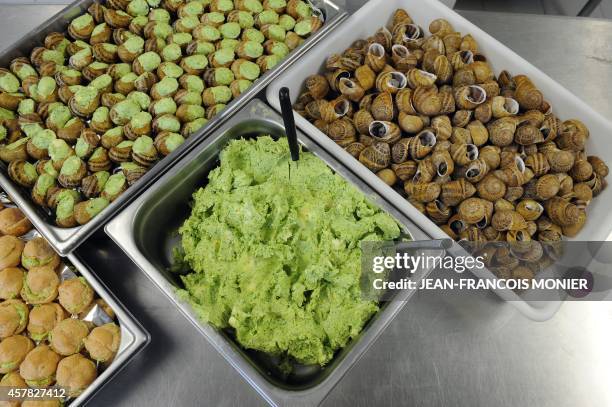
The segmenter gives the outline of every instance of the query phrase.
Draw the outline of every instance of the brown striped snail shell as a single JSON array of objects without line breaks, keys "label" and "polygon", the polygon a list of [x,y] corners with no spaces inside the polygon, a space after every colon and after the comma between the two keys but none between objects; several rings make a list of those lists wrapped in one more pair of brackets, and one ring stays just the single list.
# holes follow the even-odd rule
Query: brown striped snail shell
[{"label": "brown striped snail shell", "polygon": [[523,216],[526,221],[535,221],[541,216],[544,211],[544,207],[538,202],[532,199],[523,199],[518,203],[516,207],[516,211]]},{"label": "brown striped snail shell", "polygon": [[437,81],[438,85],[450,83],[452,79],[453,75],[453,68],[448,58],[444,55],[440,55],[434,60],[433,67],[433,72],[437,77]]},{"label": "brown striped snail shell", "polygon": [[336,119],[337,115],[334,108],[330,102],[326,100],[321,99],[319,100],[315,100],[307,104],[305,108],[305,111],[309,118],[313,120],[320,119],[328,123],[330,123]]},{"label": "brown striped snail shell", "polygon": [[384,121],[372,121],[369,126],[368,133],[377,141],[392,144],[396,142],[400,139],[401,135],[401,131],[398,125],[392,122]]},{"label": "brown striped snail shell", "polygon": [[387,59],[385,50],[384,46],[378,43],[373,43],[369,45],[365,58],[365,63],[375,72],[379,72],[383,70],[387,63],[386,59]]},{"label": "brown striped snail shell", "polygon": [[489,171],[487,164],[482,158],[478,158],[471,162],[464,168],[464,172],[465,178],[469,181],[473,183],[477,183],[483,179],[487,175]]},{"label": "brown striped snail shell", "polygon": [[544,153],[537,153],[530,155],[524,160],[525,166],[531,169],[536,177],[539,177],[545,174],[550,170],[550,166],[546,157]]},{"label": "brown striped snail shell", "polygon": [[473,52],[473,53],[477,53],[478,51],[478,45],[476,41],[471,34],[467,34],[462,38],[460,46],[460,50],[469,50]]},{"label": "brown striped snail shell", "polygon": [[311,75],[306,79],[305,84],[306,88],[310,94],[314,99],[322,99],[326,97],[329,92],[329,84],[327,80],[324,76],[320,75]]},{"label": "brown striped snail shell", "polygon": [[526,124],[518,127],[515,133],[514,141],[518,144],[524,146],[542,142],[545,140],[541,132],[537,127]]},{"label": "brown striped snail shell", "polygon": [[408,71],[406,75],[407,80],[407,84],[410,88],[415,89],[419,87],[431,87],[436,83],[437,77],[435,74],[422,70],[415,68]]},{"label": "brown striped snail shell", "polygon": [[392,162],[398,164],[405,162],[409,157],[409,146],[412,138],[403,138],[397,142],[392,146],[391,151]]},{"label": "brown striped snail shell", "polygon": [[382,72],[377,76],[376,83],[376,87],[379,92],[388,92],[391,94],[396,94],[400,90],[406,87],[407,83],[407,78],[403,73],[395,71],[390,72]]},{"label": "brown striped snail shell", "polygon": [[557,195],[563,196],[572,195],[574,187],[574,183],[573,179],[567,173],[563,173],[550,174],[555,175],[559,183],[559,189]]},{"label": "brown striped snail shell", "polygon": [[506,185],[502,180],[491,174],[484,177],[476,186],[478,194],[481,198],[494,202],[501,199],[505,196],[507,190]]},{"label": "brown striped snail shell", "polygon": [[424,40],[421,48],[425,51],[432,50],[436,50],[439,54],[445,55],[446,53],[445,45],[442,38],[436,35],[431,35]]},{"label": "brown striped snail shell", "polygon": [[480,86],[474,85],[470,85],[468,86],[463,86],[455,89],[454,93],[456,106],[460,109],[464,109],[471,110],[475,109],[478,105],[484,103],[487,97],[486,91]]},{"label": "brown striped snail shell", "polygon": [[465,86],[471,86],[476,84],[476,79],[473,71],[469,67],[465,67],[455,71],[453,78],[453,82],[452,84],[454,88],[459,88]]},{"label": "brown striped snail shell", "polygon": [[329,70],[339,70],[352,71],[356,69],[360,64],[359,62],[352,58],[337,54],[333,54],[326,60],[326,68]]},{"label": "brown striped snail shell", "polygon": [[573,152],[562,150],[557,150],[545,153],[546,157],[547,158],[552,172],[567,172],[573,167],[575,159]]},{"label": "brown striped snail shell", "polygon": [[573,132],[562,132],[556,139],[555,141],[558,147],[562,150],[577,152],[583,151],[586,144],[586,137],[583,133]]},{"label": "brown striped snail shell", "polygon": [[603,178],[607,177],[608,173],[609,173],[609,169],[606,163],[600,158],[596,156],[588,156],[587,158],[588,162],[592,165],[593,171],[598,175]]},{"label": "brown striped snail shell", "polygon": [[459,234],[459,239],[462,241],[468,241],[474,244],[479,244],[474,247],[481,247],[479,246],[487,242],[482,230],[476,226],[469,226],[464,231]]},{"label": "brown striped snail shell", "polygon": [[353,119],[353,123],[359,134],[366,134],[369,132],[369,128],[370,124],[374,121],[374,119],[370,112],[362,109],[354,113]]},{"label": "brown striped snail shell", "polygon": [[435,169],[438,176],[441,177],[450,176],[454,171],[455,166],[452,158],[449,151],[435,151],[431,156],[431,161]]},{"label": "brown striped snail shell", "polygon": [[469,123],[466,128],[470,133],[472,143],[479,147],[484,145],[488,141],[489,137],[489,133],[487,128],[485,127],[483,123],[477,120],[474,120]]},{"label": "brown striped snail shell", "polygon": [[577,159],[574,163],[568,174],[577,182],[581,182],[585,181],[589,179],[593,173],[593,168],[591,164],[585,159]]},{"label": "brown striped snail shell", "polygon": [[559,197],[553,197],[545,202],[544,204],[548,217],[555,223],[561,226],[568,226],[574,224],[579,220],[580,214],[580,210],[575,205],[564,199]]},{"label": "brown striped snail shell", "polygon": [[374,141],[372,137],[368,135],[364,134],[360,134],[359,137],[359,142],[365,145],[366,147],[372,145],[372,144]]},{"label": "brown striped snail shell", "polygon": [[391,49],[391,55],[393,62],[393,66],[397,69],[402,72],[406,72],[412,69],[416,68],[419,62],[417,56],[413,53],[406,47],[400,44],[394,44]]},{"label": "brown striped snail shell", "polygon": [[456,109],[455,100],[453,95],[452,88],[448,90],[444,89],[443,91],[442,88],[438,94],[441,102],[441,107],[440,114],[446,115],[454,113]]},{"label": "brown striped snail shell", "polygon": [[472,196],[477,192],[475,186],[463,178],[459,178],[461,179],[451,181],[447,183],[442,184],[440,197],[442,201],[445,205],[450,206],[456,206],[462,201]]},{"label": "brown striped snail shell", "polygon": [[531,181],[525,186],[525,196],[541,201],[545,201],[550,199],[559,193],[561,184],[560,183],[558,177],[552,174],[547,174]]},{"label": "brown striped snail shell", "polygon": [[510,145],[514,141],[514,137],[517,127],[517,120],[511,117],[506,117],[495,120],[488,125],[489,135],[491,143],[497,146],[502,147]]},{"label": "brown striped snail shell", "polygon": [[494,203],[494,210],[497,211],[511,210],[511,211],[515,210],[515,206],[514,203],[504,198],[497,200]]},{"label": "brown striped snail shell", "polygon": [[538,151],[539,152],[546,154],[550,152],[554,152],[559,151],[559,150],[554,142],[555,141],[544,141],[544,142],[537,145]]},{"label": "brown striped snail shell", "polygon": [[398,123],[402,130],[407,133],[414,134],[420,132],[424,127],[424,123],[421,117],[416,115],[409,115],[404,112],[400,111],[398,117]]},{"label": "brown striped snail shell", "polygon": [[327,135],[336,143],[342,147],[345,147],[356,141],[356,132],[354,127],[352,123],[349,119],[345,118],[340,118],[330,123],[327,129]]},{"label": "brown striped snail shell", "polygon": [[440,194],[441,190],[440,184],[431,182],[427,183],[418,183],[407,181],[404,185],[404,189],[407,194],[412,198],[419,202],[426,203],[436,200]]},{"label": "brown striped snail shell", "polygon": [[530,181],[533,177],[533,172],[528,168],[521,168],[517,166],[513,166],[511,165],[494,171],[494,175],[501,179],[509,187],[519,187],[525,184]]},{"label": "brown striped snail shell", "polygon": [[542,132],[542,127],[546,117],[543,113],[538,110],[529,110],[521,115],[520,118],[521,123],[526,123],[539,128]]},{"label": "brown striped snail shell", "polygon": [[388,167],[391,161],[391,152],[389,144],[381,142],[373,142],[371,146],[369,146],[362,151],[359,157],[359,161],[371,170],[376,172]]},{"label": "brown striped snail shell", "polygon": [[488,168],[491,170],[495,170],[500,166],[501,160],[501,150],[498,146],[489,145],[482,147],[479,151],[479,157],[483,158],[487,164]]},{"label": "brown striped snail shell", "polygon": [[493,119],[492,104],[491,100],[486,102],[476,107],[474,111],[474,118],[480,121],[484,124],[489,123]]},{"label": "brown striped snail shell", "polygon": [[409,114],[413,115],[417,114],[412,102],[412,96],[413,92],[411,88],[407,88],[399,91],[395,96],[395,102],[399,111]]},{"label": "brown striped snail shell", "polygon": [[392,121],[395,116],[395,109],[392,95],[387,92],[382,92],[377,95],[372,102],[370,110],[374,119],[384,121]]},{"label": "brown striped snail shell", "polygon": [[584,209],[579,209],[578,213],[578,217],[576,221],[570,225],[566,225],[562,226],[562,231],[563,235],[573,238],[582,230],[586,222],[586,213]]},{"label": "brown striped snail shell", "polygon": [[365,95],[365,91],[360,85],[360,84],[353,80],[348,78],[340,78],[338,85],[338,89],[342,95],[346,96],[350,100],[354,102],[358,102]]},{"label": "brown striped snail shell", "polygon": [[425,208],[428,216],[435,224],[441,225],[446,223],[450,217],[452,213],[451,209],[438,199],[437,199],[428,203]]},{"label": "brown striped snail shell", "polygon": [[607,184],[606,180],[599,175],[594,173],[589,180],[585,181],[585,182],[591,189],[593,193],[593,196],[597,196],[607,185]]},{"label": "brown striped snail shell", "polygon": [[414,137],[412,137],[409,146],[409,155],[414,159],[421,159],[428,155],[433,149],[436,143],[436,137],[434,132],[430,129],[424,129]]},{"label": "brown striped snail shell", "polygon": [[457,236],[458,236],[465,231],[466,231],[469,225],[457,214],[455,214],[448,220],[447,224],[450,230]]},{"label": "brown striped snail shell", "polygon": [[431,126],[435,133],[437,141],[447,140],[451,137],[452,133],[452,125],[450,120],[448,116],[444,115],[434,117],[431,121]]},{"label": "brown striped snail shell", "polygon": [[491,224],[496,230],[500,231],[504,231],[521,230],[526,229],[527,225],[525,220],[518,212],[509,210],[505,210],[501,211],[496,211],[493,215],[491,222]]},{"label": "brown striped snail shell", "polygon": [[593,197],[593,192],[589,186],[585,183],[578,183],[574,185],[573,192],[573,196],[574,198],[573,203],[580,208],[586,208],[590,203]]},{"label": "brown striped snail shell", "polygon": [[340,79],[345,78],[350,78],[352,74],[348,71],[343,69],[336,69],[336,70],[328,72],[325,75],[331,89],[335,92],[339,92],[338,86]]},{"label": "brown striped snail shell", "polygon": [[499,86],[496,81],[492,80],[488,80],[488,81],[481,83],[479,83],[479,86],[483,88],[485,91],[487,98],[487,100],[491,100],[491,102],[494,97],[500,96],[500,90]]},{"label": "brown striped snail shell", "polygon": [[366,91],[373,89],[376,83],[376,73],[367,65],[361,65],[356,69],[354,73],[354,77],[358,83],[360,87]]},{"label": "brown striped snail shell", "polygon": [[396,174],[392,169],[386,168],[376,173],[377,176],[386,184],[390,186],[394,186],[398,179],[398,178]]},{"label": "brown striped snail shell", "polygon": [[457,110],[454,114],[452,120],[452,125],[456,127],[462,128],[467,126],[472,120],[473,116],[473,110]]},{"label": "brown striped snail shell", "polygon": [[465,223],[472,224],[477,224],[481,222],[486,219],[487,213],[487,207],[485,201],[492,205],[491,203],[482,199],[474,197],[470,197],[460,203],[457,212],[459,216]]},{"label": "brown striped snail shell", "polygon": [[519,103],[520,107],[524,110],[539,109],[544,100],[541,91],[539,91],[528,77],[524,75],[518,75],[513,78],[516,85],[515,94],[515,98]]},{"label": "brown striped snail shell", "polygon": [[561,128],[561,134],[571,134],[580,136],[586,140],[589,136],[589,131],[586,125],[581,121],[577,119],[571,119],[563,122]]},{"label": "brown striped snail shell", "polygon": [[428,183],[434,180],[436,176],[436,169],[432,162],[431,157],[427,157],[426,159],[419,161],[417,166],[417,170],[413,178],[413,182],[422,183]]},{"label": "brown striped snail shell", "polygon": [[453,127],[453,129],[450,140],[452,144],[473,144],[472,142],[471,133],[467,129],[459,127]]},{"label": "brown striped snail shell", "polygon": [[417,112],[426,116],[435,116],[440,113],[442,106],[440,97],[438,95],[438,90],[433,86],[428,87],[419,87],[414,90],[412,97],[412,103]]},{"label": "brown striped snail shell", "polygon": [[492,109],[493,117],[497,119],[498,118],[512,116],[519,114],[519,105],[517,101],[511,98],[507,97],[500,96],[496,96],[492,98]]},{"label": "brown striped snail shell", "polygon": [[457,32],[451,32],[442,37],[444,42],[447,54],[449,57],[456,53],[456,52],[460,51],[460,46],[462,39],[461,34]]},{"label": "brown striped snail shell", "polygon": [[450,58],[451,64],[454,70],[459,70],[465,68],[474,62],[474,54],[468,50],[463,51],[458,51],[453,54]]},{"label": "brown striped snail shell", "polygon": [[412,179],[416,173],[417,169],[417,162],[409,160],[398,164],[392,164],[391,167],[394,171],[400,180],[405,181]]},{"label": "brown striped snail shell", "polygon": [[432,73],[434,73],[434,62],[437,57],[441,55],[442,55],[438,50],[434,49],[430,49],[426,51],[425,51],[423,55],[422,63],[421,64],[421,68],[426,71]]},{"label": "brown striped snail shell", "polygon": [[455,163],[461,166],[465,166],[472,161],[478,159],[478,148],[472,144],[456,143],[451,145],[450,149],[450,153]]},{"label": "brown striped snail shell", "polygon": [[392,34],[388,28],[386,27],[380,27],[372,37],[371,41],[381,44],[385,49],[386,50],[390,50],[392,44]]},{"label": "brown striped snail shell", "polygon": [[354,142],[345,147],[345,150],[354,157],[358,158],[361,153],[366,147],[364,144],[358,142]]},{"label": "brown striped snail shell", "polygon": [[408,25],[413,23],[413,21],[409,14],[408,14],[406,10],[399,8],[393,13],[392,20],[392,25],[393,27],[401,25]]}]

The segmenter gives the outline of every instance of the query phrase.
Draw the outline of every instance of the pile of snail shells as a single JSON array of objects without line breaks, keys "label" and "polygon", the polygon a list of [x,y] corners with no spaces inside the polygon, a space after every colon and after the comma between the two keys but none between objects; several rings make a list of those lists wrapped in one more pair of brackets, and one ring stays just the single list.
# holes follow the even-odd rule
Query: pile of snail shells
[{"label": "pile of snail shells", "polygon": [[574,237],[586,223],[586,207],[605,187],[608,168],[602,159],[584,152],[590,130],[578,119],[562,121],[555,116],[550,105],[528,77],[503,71],[496,77],[485,56],[479,53],[477,41],[470,35],[461,36],[445,19],[436,19],[429,25],[430,37],[425,37],[423,29],[414,23],[406,11],[399,9],[393,14],[391,26],[380,29],[368,40],[358,40],[341,54],[331,55],[327,60],[325,74],[308,76],[294,108],[390,186],[402,186],[408,200],[454,239],[473,241],[559,241],[563,236]]},{"label": "pile of snail shells", "polygon": [[160,160],[182,145],[187,139],[251,86],[262,74],[271,69],[310,35],[322,27],[323,20],[307,1],[299,0],[108,0],[93,2],[82,15],[72,16],[65,33],[51,32],[25,56],[15,58],[5,67],[0,67],[0,159],[7,164],[7,173],[16,184],[28,190],[34,202],[44,209],[59,227],[70,228],[85,224],[116,199]]}]

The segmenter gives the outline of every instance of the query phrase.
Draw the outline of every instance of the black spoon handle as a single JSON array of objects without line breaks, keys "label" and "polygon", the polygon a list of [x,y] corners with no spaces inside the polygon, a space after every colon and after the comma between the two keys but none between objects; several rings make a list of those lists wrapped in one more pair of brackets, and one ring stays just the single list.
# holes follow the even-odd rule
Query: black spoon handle
[{"label": "black spoon handle", "polygon": [[297,139],[297,135],[289,90],[287,87],[282,87],[279,91],[279,96],[286,135],[287,135],[292,160],[296,162],[299,158],[299,147]]}]

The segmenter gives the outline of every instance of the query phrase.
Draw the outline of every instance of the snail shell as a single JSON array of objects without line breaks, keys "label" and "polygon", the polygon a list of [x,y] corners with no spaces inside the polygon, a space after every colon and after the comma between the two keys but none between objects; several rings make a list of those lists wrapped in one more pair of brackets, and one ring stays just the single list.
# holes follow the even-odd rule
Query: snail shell
[{"label": "snail shell", "polygon": [[394,171],[400,180],[405,181],[413,178],[416,173],[417,169],[417,163],[414,161],[406,161],[399,164],[392,164],[391,167]]},{"label": "snail shell", "polygon": [[392,146],[391,151],[392,162],[398,164],[405,162],[409,157],[409,146],[412,138],[403,138]]},{"label": "snail shell", "polygon": [[447,55],[451,55],[459,51],[460,51],[460,47],[462,39],[461,34],[457,32],[453,32],[445,35],[443,38]]},{"label": "snail shell", "polygon": [[474,144],[455,143],[450,146],[450,153],[455,163],[461,166],[465,166],[472,161],[478,159],[478,149]]},{"label": "snail shell", "polygon": [[335,92],[340,92],[338,87],[340,79],[345,78],[351,78],[351,73],[344,69],[337,69],[326,73],[325,75],[331,89]]},{"label": "snail shell", "polygon": [[494,175],[501,179],[507,186],[512,187],[516,187],[521,186],[525,184],[530,181],[533,177],[533,173],[530,169],[525,167],[523,162],[521,158],[516,156],[515,165],[509,165],[500,169],[495,171]]},{"label": "snail shell", "polygon": [[562,132],[556,139],[556,143],[558,147],[562,150],[577,152],[583,151],[586,143],[586,137],[583,133],[573,132]]},{"label": "snail shell", "polygon": [[386,50],[390,50],[391,47],[393,43],[392,42],[392,34],[387,27],[382,27],[377,30],[377,32],[373,35],[372,39],[374,43],[375,42],[381,44],[385,49]]},{"label": "snail shell", "polygon": [[578,216],[577,220],[573,223],[569,225],[562,226],[562,231],[563,235],[574,238],[583,228],[586,222],[586,213],[584,209],[579,209]]},{"label": "snail shell", "polygon": [[435,74],[422,70],[414,68],[408,71],[406,77],[408,86],[413,89],[420,87],[431,87],[436,83],[437,77]]},{"label": "snail shell", "polygon": [[421,159],[428,155],[433,149],[436,143],[436,137],[434,133],[431,129],[425,129],[415,136],[410,139],[409,150],[409,155],[414,159]]},{"label": "snail shell", "polygon": [[542,93],[538,90],[530,79],[524,75],[518,75],[513,78],[516,85],[515,93],[515,97],[522,109],[525,110],[539,109],[544,101]]},{"label": "snail shell", "polygon": [[483,158],[487,165],[490,170],[495,170],[500,166],[501,160],[501,150],[498,146],[488,145],[483,147],[479,151],[479,157]]},{"label": "snail shell", "polygon": [[514,137],[517,127],[517,120],[511,117],[504,117],[506,118],[501,118],[494,121],[488,125],[489,135],[492,144],[497,146],[502,147],[510,145],[514,141]]},{"label": "snail shell", "polygon": [[393,64],[398,70],[402,72],[406,72],[412,69],[416,68],[419,62],[417,56],[411,52],[408,48],[400,44],[394,44],[391,49]]},{"label": "snail shell", "polygon": [[600,158],[596,156],[588,156],[588,161],[591,165],[593,169],[594,172],[598,175],[603,178],[607,177],[608,173],[609,173],[609,169],[605,162]]},{"label": "snail shell", "polygon": [[404,132],[410,133],[412,134],[417,133],[424,128],[424,123],[421,117],[416,115],[409,115],[404,112],[400,111],[398,117],[398,123],[401,128]]},{"label": "snail shell", "polygon": [[472,142],[471,134],[470,134],[469,130],[459,127],[453,127],[453,129],[450,140],[452,144],[471,144]]},{"label": "snail shell", "polygon": [[374,140],[387,143],[392,144],[396,142],[400,139],[401,135],[401,131],[397,124],[392,122],[384,121],[372,121],[369,126],[368,133],[372,136]]},{"label": "snail shell", "polygon": [[538,110],[530,110],[522,114],[520,118],[521,123],[525,123],[537,127],[542,131],[542,126],[546,117],[543,113]]},{"label": "snail shell", "polygon": [[494,74],[492,69],[488,62],[476,60],[471,65],[470,63],[469,67],[474,73],[477,83],[483,83],[494,79]]},{"label": "snail shell", "polygon": [[568,174],[564,173],[558,173],[554,174],[557,178],[559,182],[559,187],[558,196],[567,196],[573,194],[574,184],[573,180]]},{"label": "snail shell", "polygon": [[[370,112],[362,109],[356,112],[353,117],[353,123],[359,134],[366,134],[369,132],[369,128],[370,124],[374,121],[374,119]],[[401,120],[400,123],[401,126]]]},{"label": "snail shell", "polygon": [[326,97],[329,92],[329,84],[327,80],[324,76],[320,75],[312,75],[307,78],[305,82],[306,88],[310,94],[314,99],[322,99]]},{"label": "snail shell", "polygon": [[493,80],[489,80],[487,81],[479,84],[479,86],[483,88],[485,91],[487,96],[487,100],[493,101],[492,100],[493,98],[499,96],[501,92],[499,86],[497,82]]},{"label": "snail shell", "polygon": [[445,115],[454,113],[456,109],[455,100],[453,95],[452,88],[445,90],[441,89],[439,93],[439,97],[441,101],[441,108],[440,113]]},{"label": "snail shell", "polygon": [[589,204],[593,197],[593,192],[589,186],[585,183],[576,183],[573,188],[574,203],[579,207],[584,208]]},{"label": "snail shell", "polygon": [[328,136],[336,143],[342,147],[345,147],[356,141],[356,132],[354,127],[352,123],[349,119],[345,118],[341,118],[334,121],[329,124],[327,131]]},{"label": "snail shell", "polygon": [[398,178],[396,174],[392,169],[386,168],[376,173],[377,176],[387,184],[387,185],[392,186],[397,182]]},{"label": "snail shell", "polygon": [[382,121],[392,121],[395,116],[395,111],[394,107],[393,98],[391,94],[387,92],[382,92],[375,97],[372,103],[370,110],[374,119]]},{"label": "snail shell", "polygon": [[543,142],[544,138],[541,132],[537,127],[528,124],[526,125],[522,125],[518,127],[515,133],[514,141],[518,144],[525,146],[530,145],[537,143]]},{"label": "snail shell", "polygon": [[553,197],[544,203],[544,204],[548,217],[555,223],[561,226],[569,226],[578,222],[580,217],[580,210],[575,205],[564,199],[559,197]]},{"label": "snail shell", "polygon": [[472,142],[474,144],[479,147],[484,145],[488,141],[489,137],[489,133],[487,129],[482,122],[476,120],[471,122],[467,125],[467,129],[469,130]]},{"label": "snail shell", "polygon": [[433,201],[437,199],[441,192],[441,188],[440,184],[431,182],[427,183],[418,183],[407,181],[404,185],[404,189],[407,194],[412,198],[419,202],[426,203]]},{"label": "snail shell", "polygon": [[449,151],[442,150],[444,151],[435,151],[431,156],[431,161],[435,169],[438,176],[441,177],[449,176],[453,173],[455,166]]},{"label": "snail shell", "polygon": [[431,50],[435,50],[439,53],[444,55],[446,52],[445,45],[442,38],[437,35],[431,35],[425,39],[421,47],[425,51]]},{"label": "snail shell", "polygon": [[562,150],[557,150],[545,153],[546,157],[548,161],[552,172],[567,172],[573,167],[575,159],[573,152]]},{"label": "snail shell", "polygon": [[476,79],[473,71],[469,67],[465,67],[455,71],[453,78],[453,82],[452,84],[454,88],[459,88],[461,87],[475,85],[476,83]]},{"label": "snail shell", "polygon": [[537,153],[530,155],[524,160],[525,166],[531,169],[536,177],[539,177],[545,174],[550,170],[550,166],[546,157],[544,153]]},{"label": "snail shell", "polygon": [[371,146],[369,146],[362,151],[359,157],[359,161],[372,171],[376,172],[388,167],[391,161],[391,152],[389,144],[381,142],[373,142]]},{"label": "snail shell", "polygon": [[357,102],[363,98],[365,91],[360,85],[360,84],[353,80],[348,78],[341,78],[338,84],[338,88],[341,94],[345,96],[350,100],[354,102]]},{"label": "snail shell", "polygon": [[489,241],[501,241],[505,240],[505,234],[506,233],[495,230],[492,226],[486,226],[482,231],[485,238]]},{"label": "snail shell", "polygon": [[527,228],[527,224],[524,218],[518,212],[510,210],[504,210],[502,211],[496,211],[493,215],[491,222],[492,227],[499,231],[510,231],[523,230]]},{"label": "snail shell", "polygon": [[591,189],[593,193],[593,196],[597,196],[607,185],[606,181],[601,176],[597,174],[593,174],[589,180],[585,181],[586,183]]},{"label": "snail shell", "polygon": [[582,182],[588,180],[592,176],[593,172],[593,168],[591,164],[585,159],[579,159],[578,161],[577,159],[568,174],[577,182]]},{"label": "snail shell", "polygon": [[484,177],[476,186],[478,194],[481,198],[494,202],[502,199],[505,195],[507,190],[506,185],[502,180],[491,174]]},{"label": "snail shell", "polygon": [[481,86],[473,85],[463,86],[456,89],[454,94],[456,106],[461,109],[473,110],[479,105],[485,102],[487,98],[487,93]]},{"label": "snail shell", "polygon": [[455,214],[449,219],[447,224],[450,230],[457,236],[466,231],[469,225],[457,214]]},{"label": "snail shell", "polygon": [[453,75],[453,68],[448,58],[444,55],[440,55],[433,61],[433,72],[437,77],[437,83],[441,85],[442,84],[446,84],[451,82]]},{"label": "snail shell", "polygon": [[335,110],[333,105],[329,101],[321,99],[322,100],[315,100],[307,104],[305,108],[305,114],[312,120],[322,119],[325,122],[330,123],[338,117]]},{"label": "snail shell", "polygon": [[492,109],[493,117],[498,118],[504,117],[513,116],[518,114],[520,108],[518,102],[512,98],[500,96],[496,96],[492,98]]},{"label": "snail shell", "polygon": [[462,38],[460,46],[460,50],[469,50],[473,52],[473,53],[477,53],[478,51],[478,45],[476,41],[472,36],[471,34],[467,34]]},{"label": "snail shell", "polygon": [[[558,177],[552,174],[547,174],[528,183],[525,188],[525,196],[527,196],[537,200],[544,201],[550,199],[558,194],[560,190],[561,185]],[[572,189],[570,187],[570,192]]]},{"label": "snail shell", "polygon": [[428,203],[425,208],[428,216],[433,222],[439,225],[446,224],[452,213],[451,209],[438,199],[437,199]]},{"label": "snail shell", "polygon": [[407,78],[403,73],[395,71],[390,72],[383,72],[379,74],[376,80],[376,87],[379,92],[388,92],[392,94],[396,94],[400,90],[406,87],[407,83]]},{"label": "snail shell", "polygon": [[589,131],[585,124],[581,121],[576,119],[571,119],[563,122],[561,128],[561,134],[567,134],[578,135],[582,138],[586,140],[589,136]]},{"label": "snail shell", "polygon": [[376,81],[376,73],[367,65],[361,65],[355,70],[354,75],[355,78],[361,87],[366,91],[370,90],[370,89],[374,88]]},{"label": "snail shell", "polygon": [[458,214],[462,220],[466,223],[471,224],[478,224],[484,220],[486,224],[487,207],[489,203],[492,211],[492,203],[479,198],[472,197],[462,201],[459,205],[458,210]]},{"label": "snail shell", "polygon": [[365,59],[366,64],[375,72],[379,72],[383,70],[386,65],[386,55],[384,46],[378,43],[371,43],[368,48]]},{"label": "snail shell", "polygon": [[361,153],[366,147],[364,144],[358,142],[354,142],[345,147],[345,150],[355,158],[358,158]]},{"label": "snail shell", "polygon": [[442,201],[445,205],[450,206],[456,206],[462,201],[472,196],[476,193],[476,189],[473,185],[463,178],[459,178],[461,179],[451,181],[441,185],[441,192],[440,196]]},{"label": "snail shell", "polygon": [[544,211],[544,207],[538,202],[532,199],[523,199],[518,203],[516,207],[516,211],[527,221],[535,221],[541,216]]},{"label": "snail shell", "polygon": [[409,25],[413,23],[413,21],[409,14],[408,14],[406,10],[400,8],[395,11],[394,12],[392,18],[392,25],[393,27],[401,25]]},{"label": "snail shell", "polygon": [[473,111],[471,110],[458,110],[454,113],[452,121],[453,126],[462,128],[467,126],[472,120],[473,115]]},{"label": "snail shell", "polygon": [[434,166],[430,157],[420,161],[417,166],[417,170],[413,178],[413,182],[420,183],[428,183],[432,181],[436,175],[436,169]]},{"label": "snail shell", "polygon": [[480,121],[484,124],[488,123],[493,119],[492,102],[487,100],[486,102],[476,107],[474,111],[474,118]]},{"label": "snail shell", "polygon": [[417,114],[412,102],[412,96],[413,92],[411,88],[407,88],[399,91],[395,96],[395,102],[399,111],[412,115]]},{"label": "snail shell", "polygon": [[504,199],[514,204],[514,202],[524,196],[524,188],[521,186],[507,186],[506,193],[504,196]]},{"label": "snail shell", "polygon": [[437,116],[441,111],[442,106],[440,97],[438,95],[438,90],[433,86],[428,87],[419,87],[414,90],[412,97],[412,103],[417,112],[426,116]]},{"label": "snail shell", "polygon": [[474,54],[468,50],[463,51],[458,51],[453,54],[450,58],[451,64],[454,70],[459,70],[465,68],[474,62]]},{"label": "snail shell", "polygon": [[447,140],[451,137],[452,131],[452,125],[450,120],[448,116],[444,115],[434,117],[431,121],[431,127],[435,132],[437,141]]},{"label": "snail shell", "polygon": [[495,200],[494,207],[495,211],[499,211],[510,210],[512,211],[515,210],[515,205],[511,202],[506,199],[503,198],[496,201]]},{"label": "snail shell", "polygon": [[326,61],[326,68],[329,70],[342,70],[353,71],[360,65],[359,61],[347,56],[343,55],[336,54],[332,54]]},{"label": "snail shell", "polygon": [[464,170],[465,178],[472,183],[476,183],[480,181],[488,174],[489,170],[486,162],[483,158],[478,158],[467,165]]}]

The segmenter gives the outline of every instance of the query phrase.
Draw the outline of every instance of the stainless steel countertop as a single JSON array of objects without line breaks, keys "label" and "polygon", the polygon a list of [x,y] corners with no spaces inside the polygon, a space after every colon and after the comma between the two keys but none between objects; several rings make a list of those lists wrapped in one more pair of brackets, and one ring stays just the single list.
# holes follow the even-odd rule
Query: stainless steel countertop
[{"label": "stainless steel countertop", "polygon": [[[496,407],[538,406],[543,407],[612,406],[612,392],[609,379],[612,375],[612,303],[565,303],[551,321],[532,322],[490,292],[459,296],[432,292],[417,294],[375,344],[331,393],[324,405],[361,406],[378,405]],[[150,332],[153,338],[150,346],[97,395],[91,406],[135,406],[264,405],[263,401],[128,259],[102,233],[98,233],[77,250]],[[598,20],[475,12],[461,13],[540,68],[606,116],[612,117],[612,102],[608,96],[612,75],[612,22]],[[62,7],[40,6],[1,6],[0,11],[0,48],[6,46]],[[349,9],[354,9],[363,0],[347,0]]]}]

